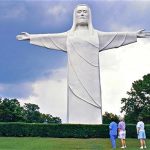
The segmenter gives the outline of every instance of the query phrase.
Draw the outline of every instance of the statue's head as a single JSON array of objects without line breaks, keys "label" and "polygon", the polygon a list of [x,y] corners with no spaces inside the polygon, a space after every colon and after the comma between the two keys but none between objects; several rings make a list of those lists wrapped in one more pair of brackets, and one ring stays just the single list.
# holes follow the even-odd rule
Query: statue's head
[{"label": "statue's head", "polygon": [[75,10],[76,25],[88,25],[89,21],[88,23],[89,19],[89,9],[87,5],[78,5]]},{"label": "statue's head", "polygon": [[71,30],[72,32],[75,31],[77,26],[80,25],[87,25],[90,31],[92,32],[93,30],[92,22],[91,11],[89,7],[87,6],[89,5],[83,4],[79,4],[79,6],[78,4],[74,10],[73,19],[73,24]]}]

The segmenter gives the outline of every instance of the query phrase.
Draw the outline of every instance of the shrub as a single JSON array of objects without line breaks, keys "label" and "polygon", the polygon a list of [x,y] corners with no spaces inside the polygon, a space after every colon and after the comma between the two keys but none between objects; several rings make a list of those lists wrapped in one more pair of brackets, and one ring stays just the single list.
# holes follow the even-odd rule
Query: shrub
[{"label": "shrub", "polygon": [[[0,136],[4,136],[27,137],[38,137],[36,136],[45,137],[51,137],[70,138],[109,138],[109,128],[108,130],[109,125],[103,124],[105,125],[90,125],[72,124],[49,124],[31,123],[0,123]],[[127,125],[127,138],[136,138],[137,134],[136,133],[136,126],[134,125]],[[147,138],[150,138],[150,125],[146,125],[146,128]]]}]

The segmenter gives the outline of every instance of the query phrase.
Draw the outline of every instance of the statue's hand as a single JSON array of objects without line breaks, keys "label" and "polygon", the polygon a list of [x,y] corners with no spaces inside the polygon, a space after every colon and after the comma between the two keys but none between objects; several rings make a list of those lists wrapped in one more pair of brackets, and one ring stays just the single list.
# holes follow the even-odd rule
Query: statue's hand
[{"label": "statue's hand", "polygon": [[26,32],[21,32],[21,34],[16,36],[16,39],[19,40],[29,40],[30,38],[30,34]]},{"label": "statue's hand", "polygon": [[137,37],[140,38],[144,38],[145,36],[144,29],[140,30],[137,32]]},{"label": "statue's hand", "polygon": [[137,33],[137,38],[146,38],[150,37],[150,32],[144,32],[145,30],[143,28],[141,31],[140,29]]}]

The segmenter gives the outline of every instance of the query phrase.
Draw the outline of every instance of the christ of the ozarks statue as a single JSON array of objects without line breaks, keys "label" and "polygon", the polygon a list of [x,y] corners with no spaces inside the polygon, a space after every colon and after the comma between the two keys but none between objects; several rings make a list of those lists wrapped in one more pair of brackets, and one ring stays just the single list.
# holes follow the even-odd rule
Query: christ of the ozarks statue
[{"label": "christ of the ozarks statue", "polygon": [[92,20],[90,8],[86,4],[81,4],[76,7],[74,11],[73,22],[72,28],[68,31],[63,33],[49,34],[31,34],[24,32],[17,36],[17,40],[30,40],[30,43],[36,45],[44,47],[51,49],[59,50],[67,52],[68,58],[68,81],[67,86],[68,90],[67,101],[67,117],[68,123],[94,124],[102,124],[102,106],[101,91],[100,76],[99,53],[100,52],[108,49],[117,48],[137,41],[137,38],[144,38],[150,36],[150,32],[145,32],[141,30],[137,32],[102,32],[94,29],[92,25]]}]

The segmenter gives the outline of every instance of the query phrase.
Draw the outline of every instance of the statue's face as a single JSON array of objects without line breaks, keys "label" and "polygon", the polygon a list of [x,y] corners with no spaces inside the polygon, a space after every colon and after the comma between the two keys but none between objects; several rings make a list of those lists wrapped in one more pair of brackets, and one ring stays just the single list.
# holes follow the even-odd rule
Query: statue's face
[{"label": "statue's face", "polygon": [[89,15],[89,11],[87,6],[78,6],[76,10],[76,17],[77,25],[88,25]]}]

